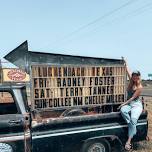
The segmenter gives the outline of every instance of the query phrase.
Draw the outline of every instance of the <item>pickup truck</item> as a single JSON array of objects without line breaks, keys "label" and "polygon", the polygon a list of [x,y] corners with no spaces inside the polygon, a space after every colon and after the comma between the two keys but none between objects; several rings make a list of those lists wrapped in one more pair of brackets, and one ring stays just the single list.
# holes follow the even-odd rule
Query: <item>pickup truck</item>
[{"label": "pickup truck", "polygon": [[[30,74],[30,101],[27,100],[27,93],[25,85],[15,83],[0,84],[0,152],[44,152],[48,151],[57,152],[111,152],[113,146],[119,145],[122,146],[127,138],[127,125],[121,116],[120,112],[117,109],[119,105],[125,101],[126,97],[125,89],[127,81],[125,67],[122,59],[111,59],[73,56],[57,54],[43,53],[28,51],[28,46],[26,41],[7,55],[4,57],[8,60],[19,67],[23,69]],[[138,121],[137,128],[137,133],[133,140],[138,141],[145,140],[147,135],[148,126],[147,115],[147,111],[144,110]]]}]

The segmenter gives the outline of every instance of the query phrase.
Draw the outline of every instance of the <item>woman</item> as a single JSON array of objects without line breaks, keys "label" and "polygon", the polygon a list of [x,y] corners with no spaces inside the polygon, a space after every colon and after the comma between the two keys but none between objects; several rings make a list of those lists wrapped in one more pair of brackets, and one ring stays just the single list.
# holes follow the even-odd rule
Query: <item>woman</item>
[{"label": "woman", "polygon": [[128,76],[130,80],[127,90],[128,95],[127,100],[126,102],[125,102],[119,107],[121,112],[122,117],[124,118],[128,125],[128,139],[125,145],[125,149],[128,150],[132,149],[131,148],[131,141],[133,137],[136,133],[136,125],[139,118],[142,112],[143,108],[141,100],[139,98],[140,95],[142,90],[142,86],[140,77],[140,73],[139,71],[135,71],[131,74],[128,69],[128,65],[127,68]]}]

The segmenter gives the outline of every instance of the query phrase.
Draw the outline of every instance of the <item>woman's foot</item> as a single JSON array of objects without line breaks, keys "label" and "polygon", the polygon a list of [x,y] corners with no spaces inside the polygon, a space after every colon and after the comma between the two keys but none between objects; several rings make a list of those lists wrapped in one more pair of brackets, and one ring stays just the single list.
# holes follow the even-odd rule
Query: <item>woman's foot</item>
[{"label": "woman's foot", "polygon": [[129,151],[129,149],[130,151],[132,147],[130,143],[126,143],[125,146],[125,150]]}]

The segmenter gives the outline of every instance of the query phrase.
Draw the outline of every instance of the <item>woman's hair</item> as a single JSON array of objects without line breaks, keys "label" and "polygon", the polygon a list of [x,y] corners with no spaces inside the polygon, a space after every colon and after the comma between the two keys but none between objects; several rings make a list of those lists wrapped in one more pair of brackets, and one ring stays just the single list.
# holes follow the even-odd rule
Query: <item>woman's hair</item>
[{"label": "woman's hair", "polygon": [[[137,88],[141,86],[141,83],[140,72],[138,71],[135,72],[134,73],[133,71],[132,76],[129,82],[127,90],[129,90],[133,89],[133,87]],[[139,80],[135,82],[134,80],[133,82],[133,77],[134,75],[139,76]]]}]

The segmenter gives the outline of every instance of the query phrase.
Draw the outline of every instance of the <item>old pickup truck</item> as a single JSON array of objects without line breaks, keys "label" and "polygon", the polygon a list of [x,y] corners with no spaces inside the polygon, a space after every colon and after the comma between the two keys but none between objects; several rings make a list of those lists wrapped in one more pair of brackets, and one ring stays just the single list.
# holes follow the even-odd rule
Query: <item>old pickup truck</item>
[{"label": "old pickup truck", "polygon": [[[125,89],[127,80],[126,69],[124,65],[124,61],[120,59],[111,59],[87,57],[45,53],[28,51],[28,43],[26,41],[4,57],[6,59],[25,71],[30,74],[30,101],[27,100],[27,93],[25,85],[15,83],[6,83],[0,85],[0,152],[81,152],[110,152],[115,144],[123,145],[127,138],[127,125],[117,109],[119,105],[125,101],[126,97],[126,93]],[[144,110],[137,124],[137,134],[134,138],[134,141],[140,141],[146,139],[148,127],[147,115],[147,111]]]}]

